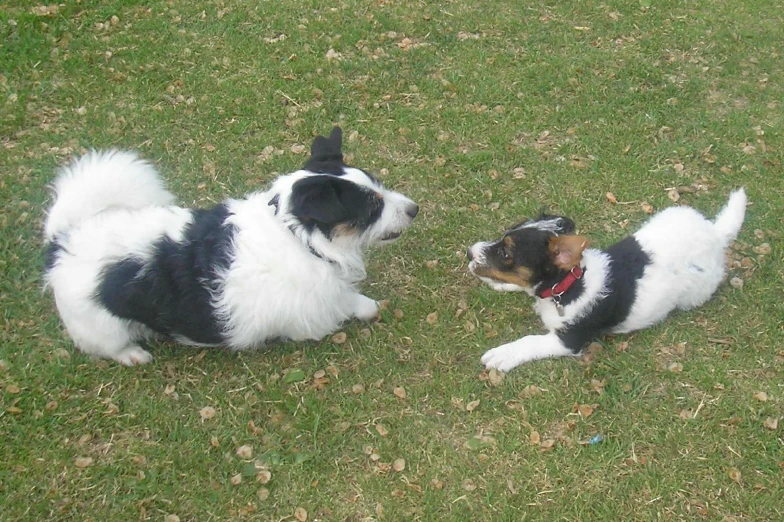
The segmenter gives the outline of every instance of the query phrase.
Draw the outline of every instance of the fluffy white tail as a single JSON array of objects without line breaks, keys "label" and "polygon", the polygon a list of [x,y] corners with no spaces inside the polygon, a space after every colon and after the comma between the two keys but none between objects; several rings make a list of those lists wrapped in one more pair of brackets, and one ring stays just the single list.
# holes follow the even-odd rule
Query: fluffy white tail
[{"label": "fluffy white tail", "polygon": [[735,239],[744,221],[747,199],[744,189],[742,188],[731,193],[728,201],[724,208],[718,214],[714,222],[716,228],[720,235],[725,239],[725,243],[728,245]]},{"label": "fluffy white tail", "polygon": [[111,207],[138,208],[173,204],[175,198],[165,187],[156,170],[150,163],[138,157],[136,153],[112,150],[108,151],[92,151],[61,168],[52,185],[54,193],[54,202],[50,208],[46,219],[44,235],[46,241],[52,241],[56,236],[92,216]]}]

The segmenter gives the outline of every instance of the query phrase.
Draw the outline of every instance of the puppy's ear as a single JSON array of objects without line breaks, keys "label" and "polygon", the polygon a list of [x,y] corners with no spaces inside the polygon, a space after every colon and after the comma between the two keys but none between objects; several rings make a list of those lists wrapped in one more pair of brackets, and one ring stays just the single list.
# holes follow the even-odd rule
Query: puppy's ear
[{"label": "puppy's ear", "polygon": [[346,196],[345,192],[354,189],[353,184],[337,177],[321,175],[323,176],[312,176],[298,181],[293,185],[289,205],[289,212],[305,222],[312,220],[324,224],[334,224],[347,221],[352,217],[352,213],[343,203]]},{"label": "puppy's ear", "polygon": [[342,131],[340,127],[334,127],[327,139],[322,136],[317,136],[314,140],[311,147],[311,157],[309,161],[318,162],[323,162],[336,161],[342,163],[343,159],[342,150]]},{"label": "puppy's ear", "polygon": [[557,219],[556,223],[560,230],[560,234],[573,234],[575,231],[575,223],[571,219],[567,217],[559,216]]},{"label": "puppy's ear", "polygon": [[542,211],[536,219],[536,221],[551,222],[556,229],[557,233],[562,234],[573,234],[575,230],[575,224],[573,220],[567,217],[546,213]]},{"label": "puppy's ear", "polygon": [[586,238],[582,236],[570,235],[563,235],[551,238],[549,242],[548,248],[552,256],[553,262],[556,266],[564,270],[570,270],[581,262],[583,250],[590,245],[590,241]]}]

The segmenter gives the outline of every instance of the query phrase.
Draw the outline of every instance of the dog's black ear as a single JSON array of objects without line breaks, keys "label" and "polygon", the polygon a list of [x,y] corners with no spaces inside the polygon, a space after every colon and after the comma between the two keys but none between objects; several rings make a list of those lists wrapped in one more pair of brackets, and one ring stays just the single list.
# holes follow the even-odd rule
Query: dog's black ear
[{"label": "dog's black ear", "polygon": [[312,172],[329,174],[339,176],[343,174],[344,165],[342,151],[342,130],[338,127],[334,127],[328,138],[321,136],[317,136],[314,140],[311,147],[311,156],[304,165],[304,169]]},{"label": "dog's black ear", "polygon": [[574,221],[567,217],[550,214],[546,213],[544,210],[540,210],[540,214],[534,221],[549,221],[557,228],[556,232],[559,234],[573,234],[575,231],[575,225]]},{"label": "dog's black ear", "polygon": [[575,231],[575,225],[574,221],[569,218],[561,216],[557,216],[556,223],[558,225],[560,230],[562,234],[573,234]]},{"label": "dog's black ear", "polygon": [[343,158],[342,151],[342,131],[340,127],[334,127],[327,139],[322,136],[317,136],[314,140],[311,147],[311,156],[310,160],[318,162],[337,161],[342,163]]},{"label": "dog's black ear", "polygon": [[352,210],[348,209],[344,203],[347,190],[356,190],[354,184],[337,177],[329,176],[311,176],[298,181],[293,186],[288,210],[304,222],[313,221],[324,224],[334,224],[348,221],[352,216]]}]

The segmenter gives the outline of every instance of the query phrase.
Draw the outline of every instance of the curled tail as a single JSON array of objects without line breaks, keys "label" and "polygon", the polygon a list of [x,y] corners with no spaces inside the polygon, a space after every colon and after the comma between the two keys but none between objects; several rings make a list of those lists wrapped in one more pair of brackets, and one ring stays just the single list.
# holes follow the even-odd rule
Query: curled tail
[{"label": "curled tail", "polygon": [[724,238],[726,245],[729,245],[736,237],[744,221],[747,199],[744,189],[742,188],[732,192],[726,205],[719,213],[714,221],[715,227],[719,234]]},{"label": "curled tail", "polygon": [[77,225],[84,220],[111,207],[132,208],[140,208],[151,206],[171,205],[174,201],[174,196],[166,190],[163,183],[154,167],[148,162],[138,157],[137,153],[111,150],[109,151],[92,151],[60,169],[52,185],[54,193],[54,202],[49,209],[45,224],[44,237],[47,242],[53,241],[57,235]]}]

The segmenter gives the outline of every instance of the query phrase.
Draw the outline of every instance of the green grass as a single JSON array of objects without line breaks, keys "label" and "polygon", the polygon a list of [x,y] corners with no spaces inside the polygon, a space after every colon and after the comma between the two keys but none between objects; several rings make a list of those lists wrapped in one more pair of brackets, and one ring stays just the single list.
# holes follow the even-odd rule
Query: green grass
[{"label": "green grass", "polygon": [[[56,13],[39,17],[30,2],[13,2],[0,9],[0,411],[0,520],[165,520],[291,520],[300,506],[312,521],[423,520],[573,521],[642,520],[770,521],[784,519],[782,267],[784,20],[779,2],[684,1],[484,2],[315,2],[226,0],[213,2],[86,1],[62,3]],[[157,163],[184,205],[203,205],[258,188],[301,165],[306,156],[290,151],[335,124],[358,136],[344,145],[354,164],[382,175],[387,184],[410,195],[423,207],[415,225],[398,244],[369,253],[365,293],[391,302],[378,324],[346,324],[347,341],[276,346],[265,352],[238,354],[160,345],[151,364],[129,369],[76,354],[61,327],[50,295],[41,292],[41,224],[47,200],[46,186],[57,165],[88,147],[135,148]],[[749,266],[730,271],[745,282],[740,291],[725,284],[708,305],[635,335],[603,339],[591,361],[548,360],[517,369],[497,385],[489,384],[478,361],[485,349],[541,329],[526,296],[495,293],[465,273],[464,248],[545,207],[571,216],[596,245],[609,245],[645,221],[644,201],[659,209],[672,205],[666,189],[695,185],[679,200],[713,216],[733,187],[746,186],[751,203],[734,255]],[[272,475],[262,486],[235,450],[245,444]],[[286,382],[292,368],[304,371],[305,381]],[[313,374],[322,369],[330,382],[314,387]],[[215,407],[216,417],[202,421],[200,409]],[[596,406],[588,418],[577,413],[579,405]],[[766,256],[753,252],[764,241],[773,248]],[[598,433],[605,439],[597,445],[580,444]],[[82,470],[74,464],[80,456],[94,459]],[[781,420],[776,430],[763,426],[768,417]],[[390,468],[395,459],[405,459],[405,470]]]}]

